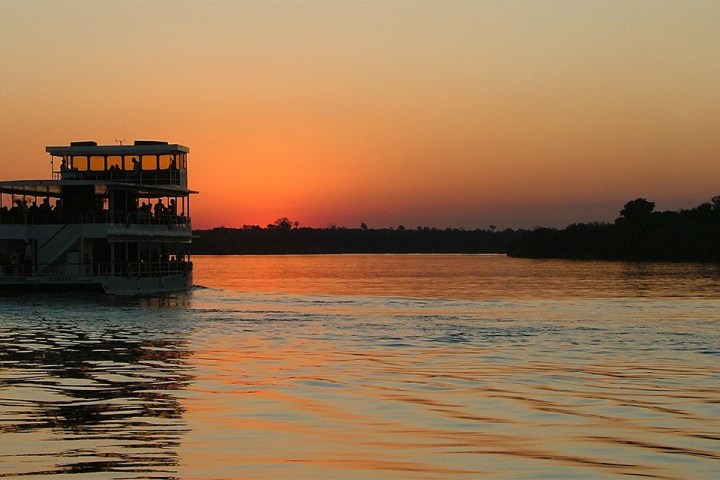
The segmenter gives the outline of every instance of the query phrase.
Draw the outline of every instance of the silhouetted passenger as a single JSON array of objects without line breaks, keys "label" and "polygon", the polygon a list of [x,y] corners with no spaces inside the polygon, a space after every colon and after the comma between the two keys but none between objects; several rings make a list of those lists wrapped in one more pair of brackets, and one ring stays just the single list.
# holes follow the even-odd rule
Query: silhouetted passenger
[{"label": "silhouetted passenger", "polygon": [[61,163],[60,170],[62,179],[76,179],[79,175],[77,167],[69,167],[65,159],[63,159]]},{"label": "silhouetted passenger", "polygon": [[19,200],[20,211],[21,211],[23,223],[27,223],[28,219],[29,212],[29,208],[27,202],[28,201],[24,199],[20,202]]},{"label": "silhouetted passenger", "polygon": [[150,223],[152,219],[152,205],[148,203],[143,202],[141,208],[140,206],[141,217],[142,221],[146,223]]},{"label": "silhouetted passenger", "polygon": [[43,216],[47,218],[52,210],[48,197],[45,197],[39,207],[40,211]]},{"label": "silhouetted passenger", "polygon": [[62,203],[60,199],[59,198],[56,202],[54,209],[53,207],[52,215],[53,221],[56,222],[60,223],[62,220],[62,216],[63,212]]},{"label": "silhouetted passenger", "polygon": [[159,199],[157,203],[155,204],[154,209],[154,213],[156,217],[157,218],[158,218],[166,213],[166,208],[164,204],[163,203],[162,199]]},{"label": "silhouetted passenger", "polygon": [[40,210],[38,206],[36,201],[33,201],[31,206],[29,207],[28,211],[30,222],[34,224],[38,223]]},{"label": "silhouetted passenger", "polygon": [[22,205],[20,200],[16,200],[14,203],[13,207],[9,210],[9,212],[12,218],[12,222],[15,223],[20,223],[21,219],[21,207]]}]

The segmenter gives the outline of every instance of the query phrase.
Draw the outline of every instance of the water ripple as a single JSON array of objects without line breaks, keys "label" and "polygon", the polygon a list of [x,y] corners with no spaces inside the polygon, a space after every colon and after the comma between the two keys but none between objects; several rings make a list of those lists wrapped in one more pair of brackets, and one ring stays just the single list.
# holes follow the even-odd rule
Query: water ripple
[{"label": "water ripple", "polygon": [[[37,325],[30,321],[0,330],[0,364],[3,374],[0,384],[0,433],[3,445],[0,465],[0,476],[42,476],[87,473],[124,472],[126,478],[171,478],[178,463],[177,447],[188,428],[183,418],[184,408],[172,392],[186,387],[192,379],[191,369],[186,363],[188,355],[187,344],[181,339],[144,338],[133,331],[111,328],[86,330],[87,326],[51,323]],[[29,448],[24,438],[36,439]],[[33,462],[15,460],[22,457],[31,457]],[[52,438],[52,443],[35,441]]]},{"label": "water ripple", "polygon": [[[693,283],[695,268],[584,263],[534,263],[459,256],[440,257],[345,259],[341,270],[333,270],[334,258],[223,259],[234,277],[205,278],[189,295],[120,300],[94,296],[31,296],[0,302],[0,477],[63,478],[319,478],[437,479],[454,478],[715,478],[720,462],[720,344],[718,287],[700,274],[700,287]],[[309,263],[302,279],[258,277],[257,283],[273,287],[265,292],[229,289],[227,285],[250,284],[241,266],[253,266],[255,274],[285,271],[260,268],[266,261],[275,266]],[[373,263],[388,269],[367,273]],[[632,285],[640,276],[642,288]]]}]

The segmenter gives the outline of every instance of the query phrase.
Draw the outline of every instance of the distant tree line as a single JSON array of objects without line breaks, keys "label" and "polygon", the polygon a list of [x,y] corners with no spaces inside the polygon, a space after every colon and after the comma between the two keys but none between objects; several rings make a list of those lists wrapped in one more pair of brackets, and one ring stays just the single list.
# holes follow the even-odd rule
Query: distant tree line
[{"label": "distant tree line", "polygon": [[357,253],[505,253],[511,256],[530,258],[601,259],[607,260],[720,262],[720,195],[711,201],[688,210],[655,212],[655,202],[640,198],[627,202],[614,223],[576,223],[563,229],[537,228],[531,231],[507,229],[498,232],[493,225],[488,230],[440,229],[427,227],[407,228],[401,225],[396,228],[369,229],[364,223],[358,228],[335,227],[323,228],[306,228],[286,218],[279,219],[265,227],[246,225],[241,228],[218,228],[194,231],[193,252],[199,254],[324,254]]},{"label": "distant tree line", "polygon": [[325,228],[305,228],[287,219],[280,219],[264,228],[256,225],[247,225],[242,228],[218,228],[194,231],[193,252],[199,254],[304,254],[377,253],[507,253],[510,244],[522,235],[522,231],[507,230],[503,231],[486,230],[440,229],[425,227],[410,229],[400,226],[396,228],[369,229],[364,223],[358,228],[335,227]]},{"label": "distant tree line", "polygon": [[720,262],[720,196],[690,210],[655,212],[655,203],[640,197],[627,203],[614,223],[573,224],[561,230],[545,228],[523,233],[509,247],[508,254],[519,257],[538,258],[597,259],[639,261],[675,261]]}]

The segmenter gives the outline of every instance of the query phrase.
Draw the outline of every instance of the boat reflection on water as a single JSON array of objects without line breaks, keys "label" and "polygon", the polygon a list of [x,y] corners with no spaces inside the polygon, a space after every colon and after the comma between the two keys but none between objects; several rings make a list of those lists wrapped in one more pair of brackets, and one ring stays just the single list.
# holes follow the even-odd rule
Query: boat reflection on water
[{"label": "boat reflection on water", "polygon": [[[2,457],[9,461],[0,461],[0,476],[55,475],[84,473],[121,472],[123,478],[175,478],[178,462],[177,446],[187,429],[183,408],[176,394],[193,379],[186,359],[190,353],[181,334],[150,330],[141,323],[106,319],[84,323],[55,322],[51,320],[5,322],[0,329],[0,368],[3,372],[0,382],[0,433],[4,437]],[[166,300],[146,300],[137,305],[144,309],[156,303],[161,306]],[[137,313],[121,307],[130,318]]]}]

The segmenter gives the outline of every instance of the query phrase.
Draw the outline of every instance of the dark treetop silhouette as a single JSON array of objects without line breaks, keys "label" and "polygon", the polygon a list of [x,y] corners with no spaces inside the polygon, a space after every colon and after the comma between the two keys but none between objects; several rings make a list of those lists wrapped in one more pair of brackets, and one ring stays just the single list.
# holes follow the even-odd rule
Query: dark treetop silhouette
[{"label": "dark treetop silhouette", "polygon": [[626,260],[635,261],[675,261],[720,262],[720,195],[710,201],[689,210],[654,212],[655,204],[643,198],[639,198],[626,203],[620,214],[613,224],[592,223],[588,224],[573,224],[562,230],[542,228],[526,233],[510,246],[508,253],[517,257]]}]

